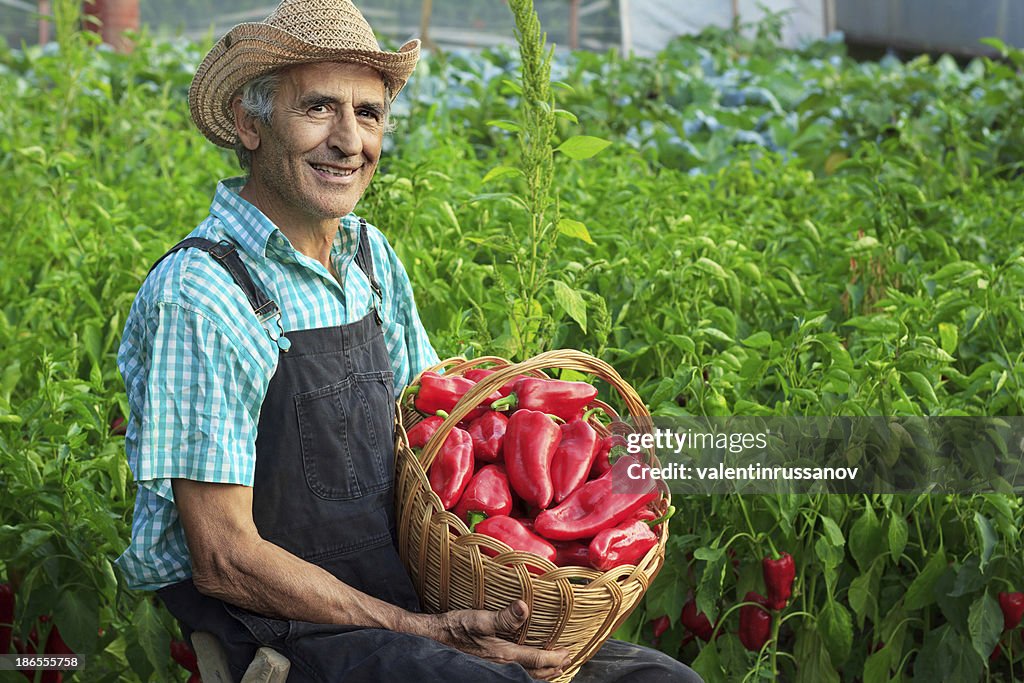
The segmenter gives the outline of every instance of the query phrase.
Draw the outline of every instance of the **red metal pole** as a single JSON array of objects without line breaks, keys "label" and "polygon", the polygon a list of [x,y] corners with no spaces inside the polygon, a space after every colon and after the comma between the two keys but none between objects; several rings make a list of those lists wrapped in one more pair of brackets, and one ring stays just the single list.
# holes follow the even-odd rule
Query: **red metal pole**
[{"label": "red metal pole", "polygon": [[105,43],[112,45],[117,50],[123,52],[130,52],[134,45],[122,34],[127,30],[137,30],[139,26],[139,0],[86,0],[83,4],[83,17],[93,17],[99,20],[99,26],[93,21],[85,21],[86,29],[99,33]]},{"label": "red metal pole", "polygon": [[[42,46],[50,41],[50,22],[44,18],[40,18],[38,26],[38,43]],[[51,12],[51,7],[50,0],[38,0],[37,5],[38,14],[42,17],[50,16]]]},{"label": "red metal pole", "polygon": [[569,15],[569,43],[570,49],[575,50],[579,49],[579,18],[580,0],[570,0]]}]

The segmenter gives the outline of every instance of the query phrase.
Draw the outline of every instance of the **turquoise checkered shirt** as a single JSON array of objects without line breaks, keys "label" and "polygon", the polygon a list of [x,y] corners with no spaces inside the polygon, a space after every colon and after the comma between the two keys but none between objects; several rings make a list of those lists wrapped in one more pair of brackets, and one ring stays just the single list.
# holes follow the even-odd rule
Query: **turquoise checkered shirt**
[{"label": "turquoise checkered shirt", "polygon": [[[256,318],[243,292],[207,252],[190,248],[168,256],[146,279],[129,312],[118,356],[130,408],[126,440],[127,457],[138,486],[130,545],[117,562],[133,588],[151,590],[188,578],[192,573],[184,535],[173,501],[171,478],[249,485],[254,481],[256,432],[261,405],[277,365],[278,348]],[[354,261],[359,241],[360,219],[351,213],[341,219],[331,255],[344,289],[322,264],[295,250],[281,231],[261,212],[238,195],[245,178],[235,178],[219,183],[208,216],[189,236],[234,242],[256,285],[281,307],[285,332],[342,325],[362,318],[370,309],[372,297],[368,279]],[[368,226],[374,271],[383,291],[383,332],[395,376],[396,392],[438,358],[419,319],[407,273],[383,234]]]}]

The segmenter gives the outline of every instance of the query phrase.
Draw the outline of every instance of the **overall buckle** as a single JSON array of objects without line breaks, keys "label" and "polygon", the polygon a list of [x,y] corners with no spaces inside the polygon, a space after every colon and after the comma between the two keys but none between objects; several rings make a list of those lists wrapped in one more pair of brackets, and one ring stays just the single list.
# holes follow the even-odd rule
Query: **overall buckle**
[{"label": "overall buckle", "polygon": [[281,312],[275,301],[271,300],[255,311],[256,317],[271,338],[282,352],[288,352],[291,346],[291,342],[284,334]]}]

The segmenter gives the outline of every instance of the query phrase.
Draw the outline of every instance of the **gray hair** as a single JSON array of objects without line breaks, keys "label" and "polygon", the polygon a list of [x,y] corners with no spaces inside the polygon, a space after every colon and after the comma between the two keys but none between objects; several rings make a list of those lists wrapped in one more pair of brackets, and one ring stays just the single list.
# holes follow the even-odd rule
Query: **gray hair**
[{"label": "gray hair", "polygon": [[[245,113],[265,125],[269,125],[272,120],[274,101],[279,85],[282,69],[277,69],[251,79],[240,89],[241,105]],[[240,167],[247,174],[251,173],[252,161],[252,152],[238,139],[233,146]],[[392,91],[385,83],[384,116],[383,123],[384,135],[394,132],[394,122],[390,116]]]}]

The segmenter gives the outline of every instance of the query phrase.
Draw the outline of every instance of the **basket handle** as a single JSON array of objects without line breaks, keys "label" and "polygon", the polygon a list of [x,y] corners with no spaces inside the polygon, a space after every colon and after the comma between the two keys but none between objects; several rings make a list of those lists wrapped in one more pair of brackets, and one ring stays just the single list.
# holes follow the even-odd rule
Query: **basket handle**
[{"label": "basket handle", "polygon": [[424,447],[419,458],[424,471],[428,470],[451,430],[477,405],[511,378],[519,374],[533,374],[541,370],[553,368],[569,369],[595,375],[610,384],[618,392],[639,429],[644,430],[653,429],[649,412],[633,388],[606,362],[580,351],[569,349],[561,349],[544,352],[525,361],[496,368],[494,373],[482,379],[463,396]]}]

